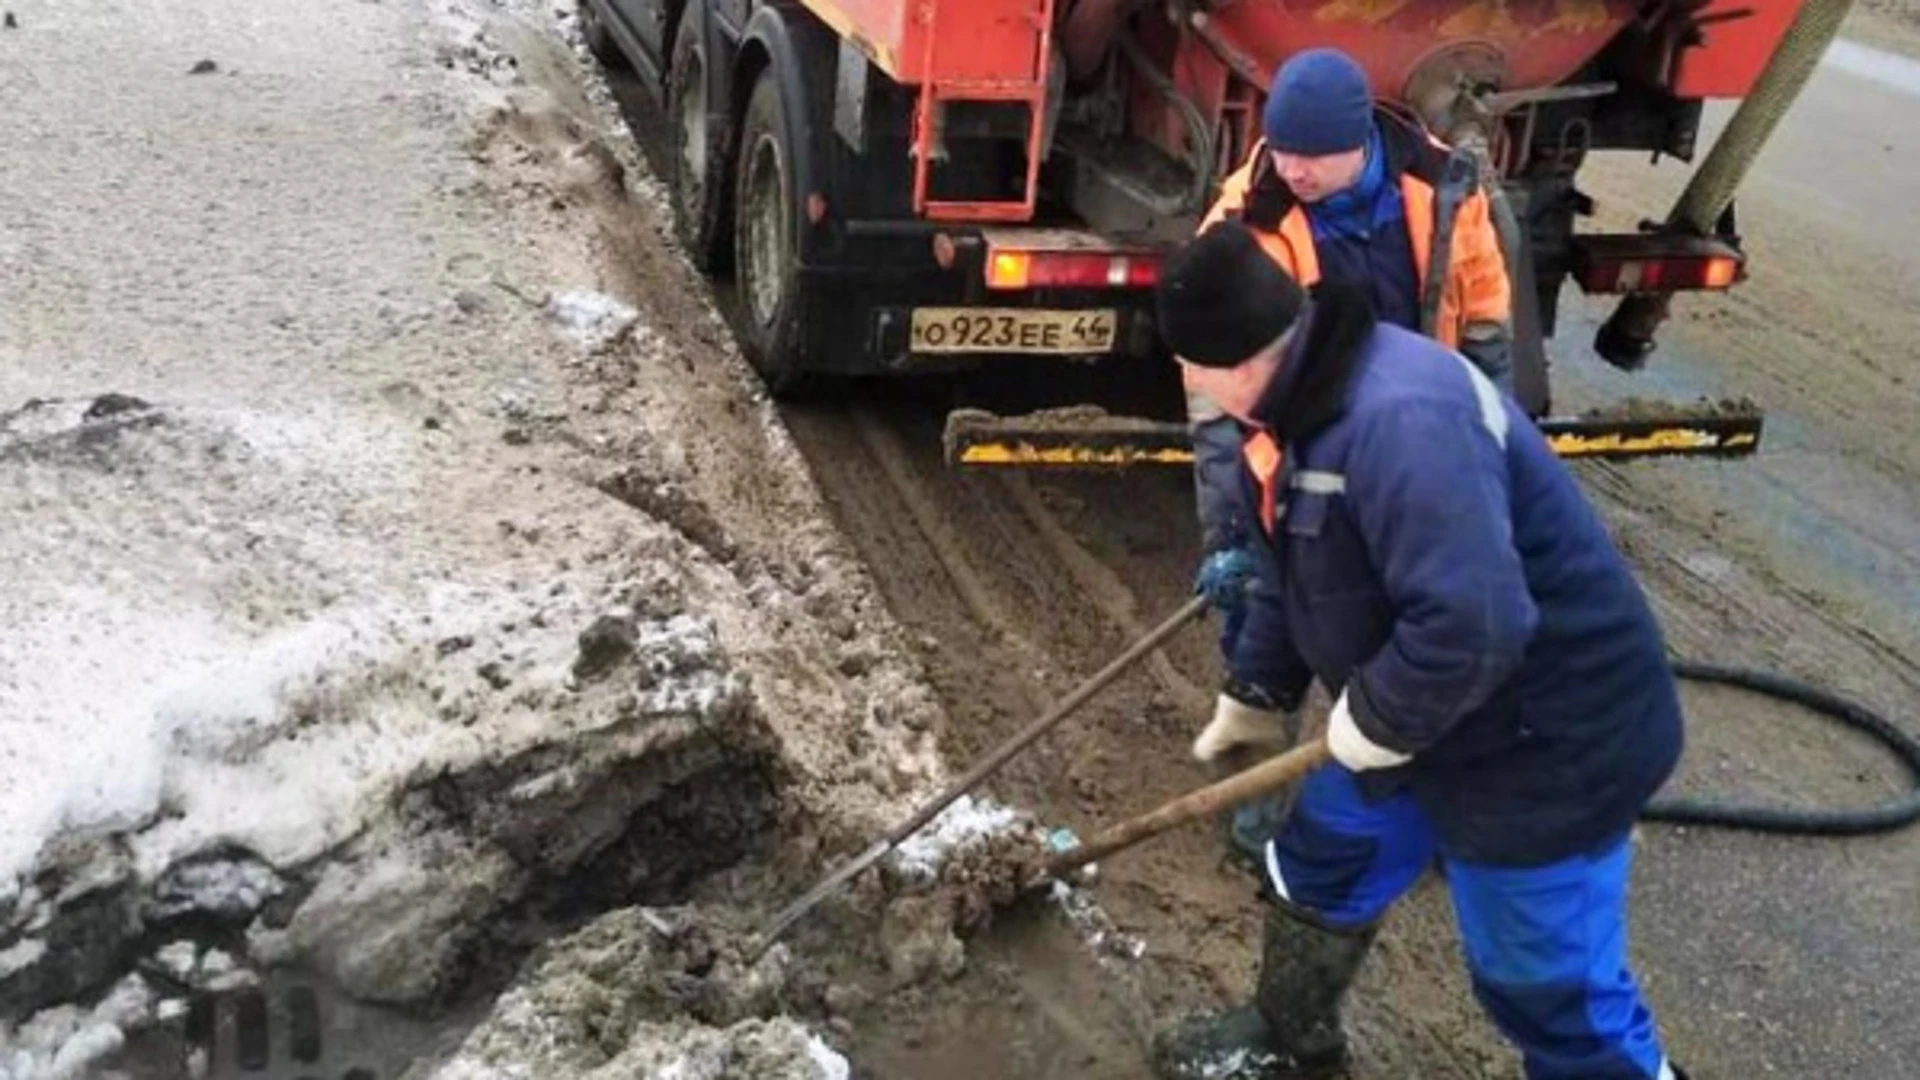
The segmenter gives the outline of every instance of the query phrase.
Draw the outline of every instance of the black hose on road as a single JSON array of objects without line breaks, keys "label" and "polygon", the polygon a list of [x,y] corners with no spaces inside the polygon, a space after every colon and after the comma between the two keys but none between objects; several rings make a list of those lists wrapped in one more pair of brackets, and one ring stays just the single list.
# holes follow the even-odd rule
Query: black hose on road
[{"label": "black hose on road", "polygon": [[1814,811],[1774,807],[1731,805],[1702,800],[1653,800],[1641,813],[1642,820],[1715,826],[1761,832],[1818,835],[1858,835],[1890,831],[1920,821],[1920,740],[1866,706],[1827,690],[1774,673],[1687,661],[1674,661],[1673,671],[1681,679],[1725,685],[1800,705],[1872,737],[1902,761],[1914,783],[1903,799],[1861,810]]}]

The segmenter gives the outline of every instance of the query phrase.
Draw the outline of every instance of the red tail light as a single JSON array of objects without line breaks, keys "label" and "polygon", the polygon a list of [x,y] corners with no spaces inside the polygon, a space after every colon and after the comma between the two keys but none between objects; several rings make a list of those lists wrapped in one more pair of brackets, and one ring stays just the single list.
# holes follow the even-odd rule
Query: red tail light
[{"label": "red tail light", "polygon": [[1603,294],[1727,289],[1744,278],[1744,255],[1727,243],[1710,239],[1652,234],[1576,236],[1574,246],[1574,275],[1583,292]]},{"label": "red tail light", "polygon": [[1039,288],[1147,288],[1157,284],[1160,263],[1160,256],[1144,253],[1064,252],[992,249],[985,263],[985,283],[992,290],[1015,290]]}]

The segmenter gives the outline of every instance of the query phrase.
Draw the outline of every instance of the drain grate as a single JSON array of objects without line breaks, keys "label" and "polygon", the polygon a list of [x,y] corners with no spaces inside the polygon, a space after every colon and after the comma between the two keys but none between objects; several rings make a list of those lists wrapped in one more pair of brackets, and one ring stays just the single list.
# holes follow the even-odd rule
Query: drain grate
[{"label": "drain grate", "polygon": [[330,1031],[318,991],[310,985],[297,984],[272,991],[268,988],[247,989],[222,997],[204,997],[193,1003],[184,1047],[188,1077],[222,1080],[381,1080],[381,1074],[361,1061],[342,1061],[328,1052],[337,1049],[351,1055],[356,1049],[352,1041],[338,1037],[361,1025],[337,1025]]},{"label": "drain grate", "polygon": [[137,1032],[110,1064],[110,1074],[134,1080],[395,1080],[412,1065],[449,1052],[480,1017],[466,1015],[429,1020],[354,1001],[329,991],[319,982],[284,972],[269,976],[259,987],[194,997],[180,1022]]}]

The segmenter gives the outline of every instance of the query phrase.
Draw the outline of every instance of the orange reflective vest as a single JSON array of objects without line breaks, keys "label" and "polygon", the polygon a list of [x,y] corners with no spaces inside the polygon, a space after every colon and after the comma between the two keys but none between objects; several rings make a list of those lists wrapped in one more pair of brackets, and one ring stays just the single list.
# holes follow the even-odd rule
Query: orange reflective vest
[{"label": "orange reflective vest", "polygon": [[1277,523],[1277,485],[1283,457],[1278,441],[1265,430],[1257,430],[1246,439],[1243,448],[1243,456],[1249,470],[1256,480],[1259,492],[1259,518],[1264,531],[1271,540]]},{"label": "orange reflective vest", "polygon": [[[1447,272],[1433,326],[1433,337],[1451,348],[1459,348],[1474,325],[1509,328],[1511,315],[1511,286],[1485,194],[1476,188],[1459,201],[1450,234]],[[1197,232],[1231,215],[1252,231],[1265,251],[1306,289],[1320,281],[1320,265],[1306,212],[1277,175],[1263,139],[1255,145],[1246,162],[1222,183],[1219,194]],[[1438,227],[1438,184],[1449,148],[1384,109],[1375,112],[1403,200],[1418,289],[1425,295]],[[1283,454],[1276,439],[1258,430],[1246,438],[1242,456],[1260,486],[1260,523],[1271,537],[1277,514],[1277,481]]]},{"label": "orange reflective vest", "polygon": [[[1448,347],[1458,348],[1474,324],[1505,327],[1511,318],[1511,287],[1485,194],[1476,188],[1462,199],[1453,222],[1445,281],[1432,335]],[[1250,228],[1271,257],[1305,288],[1320,280],[1320,267],[1305,209],[1285,189],[1263,141],[1256,144],[1246,162],[1225,180],[1199,231],[1232,214]],[[1405,206],[1417,281],[1423,294],[1433,257],[1439,176],[1448,152],[1444,144],[1423,135],[1389,112],[1376,113]]]}]

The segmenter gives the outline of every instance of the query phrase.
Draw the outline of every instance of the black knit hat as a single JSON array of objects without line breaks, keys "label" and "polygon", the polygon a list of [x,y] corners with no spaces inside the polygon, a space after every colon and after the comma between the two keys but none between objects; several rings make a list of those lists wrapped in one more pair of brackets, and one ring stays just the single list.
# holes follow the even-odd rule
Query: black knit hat
[{"label": "black knit hat", "polygon": [[1175,251],[1163,266],[1156,297],[1159,332],[1175,356],[1203,367],[1236,367],[1275,342],[1294,324],[1306,300],[1303,290],[1260,245],[1255,236],[1240,222],[1224,219]]}]

